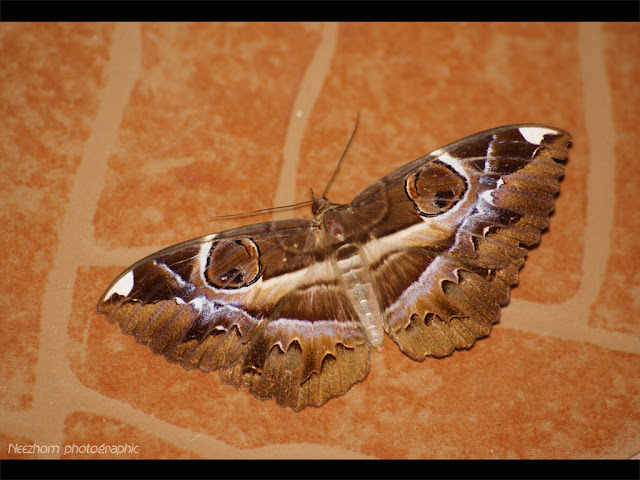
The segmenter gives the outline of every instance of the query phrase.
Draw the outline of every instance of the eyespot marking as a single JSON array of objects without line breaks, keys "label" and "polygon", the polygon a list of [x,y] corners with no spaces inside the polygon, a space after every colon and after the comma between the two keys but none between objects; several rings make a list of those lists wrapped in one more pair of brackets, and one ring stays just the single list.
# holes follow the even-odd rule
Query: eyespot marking
[{"label": "eyespot marking", "polygon": [[206,268],[204,272],[204,276],[209,285],[219,289],[235,289],[248,286],[256,282],[262,273],[262,267],[260,261],[260,252],[256,243],[251,238],[238,238],[240,239],[213,242],[209,251]]}]

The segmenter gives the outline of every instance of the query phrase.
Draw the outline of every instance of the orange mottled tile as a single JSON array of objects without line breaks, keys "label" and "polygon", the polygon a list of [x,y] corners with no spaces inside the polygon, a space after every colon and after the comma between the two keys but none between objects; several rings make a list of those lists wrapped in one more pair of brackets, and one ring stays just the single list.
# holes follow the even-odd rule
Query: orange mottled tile
[{"label": "orange mottled tile", "polygon": [[637,87],[640,76],[640,65],[637,60],[640,55],[640,25],[635,23],[610,25],[606,29],[606,48],[607,72],[611,86],[614,120],[616,127],[616,159],[610,163],[615,170],[615,202],[613,231],[610,236],[610,251],[606,271],[597,300],[592,306],[593,315],[589,324],[609,330],[640,335],[640,256],[636,252],[640,251],[640,215],[636,212],[640,199],[640,163],[637,156],[640,151],[640,139],[637,126],[640,122],[640,92]]},{"label": "orange mottled tile", "polygon": [[175,242],[228,227],[231,223],[223,221],[211,223],[210,216],[241,212],[272,206],[293,99],[319,39],[319,29],[298,24],[171,24],[149,24],[142,27],[143,67],[126,109],[119,134],[119,148],[109,160],[109,170],[94,221],[98,242],[111,246],[133,246]]}]

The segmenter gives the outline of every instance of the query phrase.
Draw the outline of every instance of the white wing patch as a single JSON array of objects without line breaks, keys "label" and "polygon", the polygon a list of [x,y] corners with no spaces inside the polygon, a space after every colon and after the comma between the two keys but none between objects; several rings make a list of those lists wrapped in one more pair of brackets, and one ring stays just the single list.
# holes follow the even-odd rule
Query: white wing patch
[{"label": "white wing patch", "polygon": [[105,296],[104,301],[108,300],[115,294],[125,297],[130,293],[133,288],[134,284],[134,276],[133,271],[129,271],[127,274],[122,277],[119,281],[115,283]]},{"label": "white wing patch", "polygon": [[550,129],[539,127],[520,127],[519,130],[520,134],[524,137],[526,141],[530,143],[535,145],[539,145],[542,143],[544,135],[550,134],[557,135],[558,132]]}]

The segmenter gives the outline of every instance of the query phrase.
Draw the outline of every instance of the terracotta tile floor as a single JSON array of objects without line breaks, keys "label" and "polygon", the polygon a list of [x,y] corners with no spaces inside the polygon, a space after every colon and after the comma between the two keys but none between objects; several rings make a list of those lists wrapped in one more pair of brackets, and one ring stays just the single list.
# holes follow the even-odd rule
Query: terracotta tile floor
[{"label": "terracotta tile floor", "polygon": [[[110,458],[117,454],[83,451],[82,445],[135,445],[119,458],[628,458],[640,450],[640,156],[640,24],[32,24],[0,24],[0,166],[3,266],[0,324],[2,343],[0,367],[0,458]],[[134,261],[164,246],[215,231],[264,220],[269,216],[212,221],[210,217],[308,200],[310,188],[322,192],[360,112],[362,118],[354,143],[330,192],[333,201],[347,202],[363,188],[395,168],[457,138],[497,125],[525,122],[547,123],[573,132],[574,140],[556,209],[540,246],[532,250],[500,324],[473,348],[440,360],[410,361],[387,337],[383,353],[372,352],[369,378],[323,406],[296,413],[221,384],[218,375],[184,370],[153,354],[95,312],[96,300],[115,275]],[[42,448],[34,454],[16,452],[16,446],[36,444]],[[286,216],[311,215],[305,208]]]}]

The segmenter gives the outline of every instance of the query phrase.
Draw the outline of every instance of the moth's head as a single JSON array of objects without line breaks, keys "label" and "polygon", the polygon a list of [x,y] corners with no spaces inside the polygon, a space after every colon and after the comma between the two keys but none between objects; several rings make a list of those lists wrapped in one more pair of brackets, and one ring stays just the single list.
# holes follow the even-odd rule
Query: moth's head
[{"label": "moth's head", "polygon": [[339,205],[328,200],[326,196],[322,195],[318,197],[314,194],[311,189],[312,199],[312,205],[311,209],[314,217],[318,217],[318,216],[323,214],[329,210]]}]

